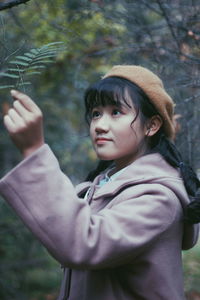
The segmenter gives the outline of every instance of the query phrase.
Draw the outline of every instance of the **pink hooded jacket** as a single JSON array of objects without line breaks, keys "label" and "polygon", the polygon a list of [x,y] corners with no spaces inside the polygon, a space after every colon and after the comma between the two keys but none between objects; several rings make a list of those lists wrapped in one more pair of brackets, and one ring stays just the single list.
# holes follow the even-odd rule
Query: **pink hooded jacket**
[{"label": "pink hooded jacket", "polygon": [[[68,177],[61,172],[58,162],[48,146],[44,145],[29,157],[23,161],[0,181],[0,193],[13,208],[23,221],[56,259],[65,267],[64,274],[59,300],[181,300],[185,299],[183,289],[181,249],[190,249],[196,242],[198,235],[198,226],[184,225],[183,220],[183,212],[189,200],[178,171],[167,164],[159,154],[149,154],[138,159],[130,165],[113,181],[99,187],[98,183],[102,175],[98,176],[93,183],[87,182],[79,185],[75,189]],[[91,187],[87,200],[80,196]]]}]

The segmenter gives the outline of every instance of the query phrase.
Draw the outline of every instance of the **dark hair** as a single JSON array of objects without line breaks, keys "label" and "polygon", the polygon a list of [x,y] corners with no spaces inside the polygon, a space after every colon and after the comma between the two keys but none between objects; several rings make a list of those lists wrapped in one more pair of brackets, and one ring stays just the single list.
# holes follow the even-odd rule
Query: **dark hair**
[{"label": "dark hair", "polygon": [[[145,125],[150,118],[155,115],[160,115],[156,109],[142,89],[135,84],[128,80],[120,77],[110,77],[99,81],[87,89],[85,93],[85,105],[86,111],[85,115],[87,123],[90,123],[91,117],[91,113],[94,107],[101,105],[103,106],[110,105],[116,105],[120,107],[125,104],[130,107],[127,101],[127,92],[132,101],[136,112],[136,116],[133,122],[139,117],[141,121],[141,123]],[[156,152],[161,154],[170,165],[176,168],[180,168],[181,175],[187,192],[189,196],[192,200],[188,206],[186,213],[186,220],[191,223],[198,223],[200,220],[200,182],[192,168],[183,162],[181,155],[175,145],[166,136],[163,127],[151,138],[148,137],[150,150],[151,153]],[[86,179],[87,180],[92,180],[100,173],[110,166],[114,162],[110,161],[100,161],[97,167],[94,171],[90,172]]]},{"label": "dark hair", "polygon": [[136,111],[136,115],[135,120],[139,115],[141,110],[142,114],[140,116],[142,123],[144,123],[154,114],[158,114],[151,102],[148,99],[148,98],[141,88],[136,85],[128,80],[124,78],[118,77],[109,77],[99,81],[90,87],[86,90],[84,99],[85,103],[85,110],[86,108],[85,116],[87,123],[90,123],[91,117],[91,113],[93,109],[98,106],[115,105],[120,107],[124,104],[130,107],[127,101],[127,93],[132,100],[134,107]]}]

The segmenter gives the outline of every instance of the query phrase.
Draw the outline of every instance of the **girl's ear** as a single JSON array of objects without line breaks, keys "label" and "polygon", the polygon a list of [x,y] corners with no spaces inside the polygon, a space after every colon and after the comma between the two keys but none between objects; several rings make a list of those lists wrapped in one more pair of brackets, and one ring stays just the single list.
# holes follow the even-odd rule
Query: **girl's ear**
[{"label": "girl's ear", "polygon": [[158,115],[156,115],[152,117],[149,121],[147,125],[146,136],[152,136],[158,132],[158,131],[161,127],[163,123],[163,122],[160,116]]}]

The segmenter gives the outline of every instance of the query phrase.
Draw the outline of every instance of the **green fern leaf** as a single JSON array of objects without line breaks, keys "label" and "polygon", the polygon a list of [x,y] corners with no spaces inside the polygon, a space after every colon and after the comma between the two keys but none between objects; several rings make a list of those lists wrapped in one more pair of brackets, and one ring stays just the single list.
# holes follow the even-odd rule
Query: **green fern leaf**
[{"label": "green fern leaf", "polygon": [[24,62],[18,61],[12,61],[10,62],[9,63],[9,64],[13,64],[23,66],[27,66],[25,67],[29,66],[29,64]]},{"label": "green fern leaf", "polygon": [[17,84],[17,88],[18,87],[26,85],[31,85],[31,82],[21,82]]},{"label": "green fern leaf", "polygon": [[34,66],[30,66],[29,70],[36,69],[44,69],[47,67],[43,65],[36,65]]},{"label": "green fern leaf", "polygon": [[53,61],[49,60],[39,60],[32,62],[30,66],[31,67],[33,65],[35,65],[39,63],[45,64],[46,63],[53,63]]},{"label": "green fern leaf", "polygon": [[24,56],[16,56],[16,59],[28,61],[28,62],[33,60],[31,59],[33,58],[31,58]]},{"label": "green fern leaf", "polygon": [[50,47],[51,46],[60,44],[64,44],[64,42],[50,42],[52,43],[45,44],[45,45],[40,48],[43,48]]},{"label": "green fern leaf", "polygon": [[24,85],[29,85],[32,83],[26,80],[26,76],[40,75],[41,73],[39,70],[46,68],[46,64],[53,63],[55,58],[62,52],[66,50],[66,48],[62,42],[54,42],[42,46],[42,47],[35,49],[35,48],[21,55],[15,56],[14,59],[9,62],[9,65],[14,65],[8,68],[7,68],[6,72],[0,72],[0,77],[6,77],[11,79],[15,79],[16,83],[15,84],[5,85],[0,86],[1,89],[6,88],[13,88],[18,87]]},{"label": "green fern leaf", "polygon": [[45,56],[49,56],[56,57],[61,51],[56,50],[54,51],[43,51],[39,53],[37,53],[39,54],[34,57],[37,58],[35,57]]},{"label": "green fern leaf", "polygon": [[29,72],[25,75],[30,76],[34,75],[38,74],[38,75],[42,73],[37,71],[36,71],[34,72]]},{"label": "green fern leaf", "polygon": [[11,72],[16,72],[21,73],[25,71],[25,69],[14,68],[10,68],[6,71]]},{"label": "green fern leaf", "polygon": [[34,58],[35,56],[35,54],[29,53],[28,52],[23,55],[27,56],[31,58]]},{"label": "green fern leaf", "polygon": [[42,61],[48,62],[52,62],[53,60],[46,56],[42,57],[39,57],[34,59],[31,63],[39,61],[44,62]]},{"label": "green fern leaf", "polygon": [[7,73],[2,73],[4,72],[0,73],[0,76],[5,77],[14,78],[15,79],[19,78],[19,75]]},{"label": "green fern leaf", "polygon": [[31,49],[30,52],[36,55],[37,54],[39,53],[39,50],[33,49]]},{"label": "green fern leaf", "polygon": [[10,88],[8,89],[13,88],[16,86],[12,85],[2,85],[1,87],[0,85],[0,89],[3,89]]},{"label": "green fern leaf", "polygon": [[41,59],[39,58],[43,59],[47,58],[51,58],[55,57],[55,54],[45,54],[41,53],[43,54],[37,56],[35,59]]}]

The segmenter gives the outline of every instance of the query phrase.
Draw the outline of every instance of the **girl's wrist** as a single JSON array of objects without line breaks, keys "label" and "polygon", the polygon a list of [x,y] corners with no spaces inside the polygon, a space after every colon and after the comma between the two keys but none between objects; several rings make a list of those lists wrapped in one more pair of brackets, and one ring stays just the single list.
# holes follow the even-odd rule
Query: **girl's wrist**
[{"label": "girl's wrist", "polygon": [[41,147],[44,145],[44,141],[39,144],[32,147],[30,147],[26,149],[24,149],[21,151],[22,153],[23,158],[26,158],[31,155]]}]

